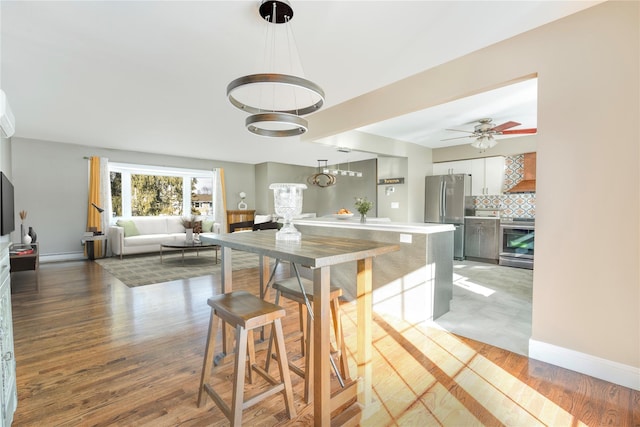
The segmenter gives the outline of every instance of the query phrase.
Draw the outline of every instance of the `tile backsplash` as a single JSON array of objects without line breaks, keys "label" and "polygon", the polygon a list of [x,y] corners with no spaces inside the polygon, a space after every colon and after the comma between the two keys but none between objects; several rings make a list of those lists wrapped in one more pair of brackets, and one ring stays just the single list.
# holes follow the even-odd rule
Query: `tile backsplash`
[{"label": "tile backsplash", "polygon": [[[535,193],[515,193],[513,194],[491,195],[474,196],[474,205],[475,209],[492,209],[501,210],[501,218],[535,218]],[[524,155],[517,155],[515,156],[507,156],[505,159],[505,167],[504,190],[508,190],[522,180],[523,174]]]}]

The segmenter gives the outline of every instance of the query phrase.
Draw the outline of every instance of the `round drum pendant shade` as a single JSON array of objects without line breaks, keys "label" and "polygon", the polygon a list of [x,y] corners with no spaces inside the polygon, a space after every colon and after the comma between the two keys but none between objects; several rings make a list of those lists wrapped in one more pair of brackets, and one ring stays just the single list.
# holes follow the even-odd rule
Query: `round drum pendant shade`
[{"label": "round drum pendant shade", "polygon": [[[232,105],[244,111],[254,114],[268,111],[300,115],[305,115],[319,110],[324,102],[324,91],[316,84],[301,77],[283,74],[271,73],[260,73],[239,77],[227,85],[227,96]],[[308,100],[310,104],[297,108],[296,102]],[[263,107],[259,106],[260,101],[264,102],[266,97],[268,100]],[[267,98],[262,92],[270,94]]]},{"label": "round drum pendant shade", "polygon": [[300,135],[306,132],[308,128],[308,124],[306,120],[298,116],[291,114],[276,112],[271,113],[265,113],[255,114],[248,117],[245,122],[248,130],[256,135],[272,137],[286,137]]}]

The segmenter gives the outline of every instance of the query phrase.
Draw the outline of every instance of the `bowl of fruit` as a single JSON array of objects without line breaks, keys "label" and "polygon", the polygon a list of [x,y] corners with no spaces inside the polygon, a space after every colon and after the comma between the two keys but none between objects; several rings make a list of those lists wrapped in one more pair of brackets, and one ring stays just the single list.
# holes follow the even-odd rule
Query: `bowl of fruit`
[{"label": "bowl of fruit", "polygon": [[353,217],[354,214],[350,211],[348,209],[342,208],[335,214],[335,217],[339,219],[348,219],[352,217]]}]

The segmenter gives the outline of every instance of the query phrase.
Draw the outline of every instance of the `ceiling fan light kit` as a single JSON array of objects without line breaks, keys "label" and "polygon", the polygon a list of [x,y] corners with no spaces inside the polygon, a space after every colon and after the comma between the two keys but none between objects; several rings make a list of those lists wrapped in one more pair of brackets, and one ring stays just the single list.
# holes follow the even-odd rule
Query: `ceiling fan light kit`
[{"label": "ceiling fan light kit", "polygon": [[488,136],[482,136],[478,138],[471,143],[471,146],[480,150],[480,152],[483,152],[488,149],[494,147],[497,143],[497,141],[490,135]]},{"label": "ceiling fan light kit", "polygon": [[[241,110],[253,114],[246,119],[246,126],[249,131],[258,135],[272,137],[287,137],[300,135],[308,131],[308,123],[301,116],[317,111],[321,108],[324,102],[324,91],[316,84],[300,76],[293,75],[293,72],[287,73],[268,72],[252,74],[240,77],[232,81],[227,87],[227,97],[232,105]],[[287,0],[262,0],[259,9],[259,15],[268,23],[267,28],[273,27],[273,31],[267,31],[265,46],[273,46],[275,52],[275,25],[280,24],[285,24],[287,35],[287,46],[293,38],[289,26],[294,11]],[[290,46],[277,50],[281,52],[293,52]],[[270,58],[267,63],[275,64],[274,58]],[[293,62],[289,57],[288,64]]]}]

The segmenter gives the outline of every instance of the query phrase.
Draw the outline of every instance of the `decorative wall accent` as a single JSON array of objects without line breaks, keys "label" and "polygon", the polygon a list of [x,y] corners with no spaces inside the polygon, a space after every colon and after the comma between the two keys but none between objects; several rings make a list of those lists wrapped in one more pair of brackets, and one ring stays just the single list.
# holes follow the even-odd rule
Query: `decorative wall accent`
[{"label": "decorative wall accent", "polygon": [[509,156],[505,157],[505,175],[504,179],[503,190],[506,191],[513,187],[518,183],[524,178],[524,154],[513,156]]},{"label": "decorative wall accent", "polygon": [[[474,207],[477,209],[490,209],[501,210],[501,218],[535,218],[535,193],[516,193],[512,194],[492,195],[474,196]],[[511,188],[523,179],[524,173],[524,154],[513,156],[507,156],[505,159],[505,170],[504,189],[505,191]]]}]

